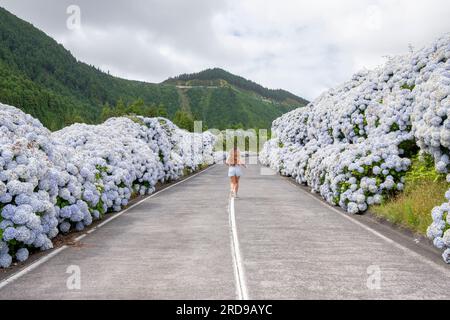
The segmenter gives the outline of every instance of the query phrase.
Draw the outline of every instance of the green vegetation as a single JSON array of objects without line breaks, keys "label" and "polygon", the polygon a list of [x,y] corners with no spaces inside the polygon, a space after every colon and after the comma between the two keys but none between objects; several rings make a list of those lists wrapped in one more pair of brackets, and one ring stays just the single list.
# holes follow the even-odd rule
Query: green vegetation
[{"label": "green vegetation", "polygon": [[409,90],[412,91],[415,87],[415,85],[413,85],[409,86],[409,85],[405,83],[405,85],[404,83],[401,87],[401,89]]},{"label": "green vegetation", "polygon": [[431,224],[432,220],[430,212],[435,207],[445,202],[444,194],[449,188],[449,184],[445,181],[445,176],[436,172],[432,158],[427,155],[420,160],[418,156],[414,156],[411,168],[406,175],[405,188],[404,192],[388,198],[385,202],[378,206],[374,206],[370,209],[375,215],[384,218],[393,223],[400,225],[420,234],[425,234],[427,227]]},{"label": "green vegetation", "polygon": [[397,123],[393,123],[390,127],[390,131],[388,132],[394,132],[399,130],[400,128],[398,124]]},{"label": "green vegetation", "polygon": [[[75,122],[98,123],[107,117],[127,114],[113,106],[133,106],[132,113],[151,116],[162,115],[185,123],[188,118],[202,120],[207,127],[222,129],[234,126],[269,128],[274,119],[286,112],[305,105],[307,101],[283,90],[269,90],[247,80],[224,71],[211,73],[205,72],[197,74],[200,78],[196,80],[194,75],[183,75],[178,78],[189,78],[189,88],[180,88],[177,81],[169,80],[161,84],[154,84],[117,78],[94,67],[76,60],[68,50],[32,25],[16,17],[4,9],[0,7],[0,102],[15,106],[37,118],[51,130],[56,130]],[[205,76],[216,86],[208,87],[202,86]]]},{"label": "green vegetation", "polygon": [[254,82],[239,76],[236,76],[220,68],[215,68],[211,69],[208,69],[198,73],[188,74],[183,74],[173,78],[168,79],[164,83],[188,86],[208,86],[212,87],[217,86],[217,87],[230,85],[240,89],[256,93],[265,98],[280,102],[293,102],[297,104],[307,105],[308,101],[282,89],[268,89]]},{"label": "green vegetation", "polygon": [[122,99],[120,99],[115,106],[111,106],[108,104],[104,105],[101,114],[101,120],[104,121],[109,118],[114,117],[126,116],[131,115],[139,115],[147,117],[169,117],[166,108],[162,105],[159,106],[155,105],[146,105],[142,99],[139,99],[127,105],[125,103]]},{"label": "green vegetation", "polygon": [[188,98],[190,102],[190,111],[195,119],[201,120],[209,127],[220,129],[255,128],[270,128],[273,120],[282,114],[292,110],[292,106],[273,102],[264,101],[259,97],[236,89],[236,88],[224,86],[220,88],[212,89],[210,88],[196,87],[185,89],[185,94]]},{"label": "green vegetation", "polygon": [[[141,120],[136,116],[138,115],[146,117],[169,117],[166,108],[162,105],[158,106],[154,105],[147,106],[141,98],[132,103],[127,105],[120,99],[115,106],[104,105],[101,115],[102,122],[112,117],[128,117],[135,122],[143,124]],[[173,118],[173,122],[180,128],[190,131],[194,131],[194,119],[191,114],[182,110],[177,110]]]},{"label": "green vegetation", "polygon": [[214,147],[214,151],[228,151],[231,147],[235,145],[242,151],[246,151],[253,152],[257,153],[261,151],[260,147],[267,141],[271,138],[271,133],[268,129],[266,132],[262,131],[258,128],[245,129],[241,128],[233,128],[235,135],[231,134],[227,134],[228,130],[220,131],[221,134],[217,136],[218,138]]},{"label": "green vegetation", "polygon": [[193,132],[194,130],[194,119],[191,114],[187,112],[182,110],[178,110],[175,114],[173,121],[177,126],[183,129]]}]

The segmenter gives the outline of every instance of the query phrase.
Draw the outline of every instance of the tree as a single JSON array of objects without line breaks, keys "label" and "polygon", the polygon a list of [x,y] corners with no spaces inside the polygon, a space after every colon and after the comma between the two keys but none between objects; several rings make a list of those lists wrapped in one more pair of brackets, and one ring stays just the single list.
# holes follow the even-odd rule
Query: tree
[{"label": "tree", "polygon": [[175,114],[173,121],[177,126],[183,129],[193,132],[194,130],[194,120],[192,116],[188,113],[182,110],[178,110]]},{"label": "tree", "polygon": [[126,108],[126,112],[129,113],[137,115],[143,115],[145,111],[145,104],[143,100],[141,99],[137,99]]},{"label": "tree", "polygon": [[107,102],[102,108],[101,116],[101,120],[104,121],[105,121],[112,116],[112,112],[111,108]]},{"label": "tree", "polygon": [[122,99],[119,99],[114,110],[114,116],[119,116],[128,114],[127,113],[127,107]]},{"label": "tree", "polygon": [[161,103],[157,109],[157,116],[162,117],[168,118],[169,117],[166,107],[162,104]]}]

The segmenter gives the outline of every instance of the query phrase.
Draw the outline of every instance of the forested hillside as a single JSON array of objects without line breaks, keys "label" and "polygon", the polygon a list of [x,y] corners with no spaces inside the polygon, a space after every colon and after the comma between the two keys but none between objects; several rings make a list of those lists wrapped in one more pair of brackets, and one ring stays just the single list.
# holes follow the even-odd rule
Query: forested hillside
[{"label": "forested hillside", "polygon": [[230,81],[228,85],[215,88],[202,87],[188,88],[180,88],[169,81],[161,84],[154,84],[117,78],[77,60],[68,50],[34,26],[16,17],[4,9],[0,7],[0,102],[16,106],[38,118],[51,130],[55,130],[75,122],[99,123],[105,114],[117,115],[120,111],[115,108],[123,104],[127,107],[139,101],[141,108],[150,112],[157,109],[172,119],[176,117],[186,120],[203,120],[207,126],[222,129],[228,127],[269,127],[272,120],[284,113],[305,104],[304,100],[284,91],[264,89],[256,84],[235,79],[244,79],[225,72],[219,74],[221,82]]},{"label": "forested hillside", "polygon": [[239,76],[234,75],[220,68],[214,68],[202,71],[198,73],[190,74],[184,74],[167,80],[163,83],[191,86],[202,86],[200,85],[209,86],[225,86],[228,84],[240,89],[249,91],[259,95],[262,97],[278,102],[306,105],[308,101],[282,89],[268,89],[252,81]]}]

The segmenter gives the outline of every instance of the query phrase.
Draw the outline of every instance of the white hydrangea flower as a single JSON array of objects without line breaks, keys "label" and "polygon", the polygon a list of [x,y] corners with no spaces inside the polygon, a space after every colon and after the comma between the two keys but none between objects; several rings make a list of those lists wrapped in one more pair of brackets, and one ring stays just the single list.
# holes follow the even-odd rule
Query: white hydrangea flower
[{"label": "white hydrangea flower", "polygon": [[[291,176],[299,183],[309,185],[314,192],[318,192],[328,202],[342,207],[350,213],[365,211],[368,205],[380,204],[385,196],[404,189],[404,175],[411,165],[409,150],[416,145],[420,150],[433,156],[439,173],[447,173],[450,168],[450,82],[450,33],[421,50],[402,56],[393,57],[383,66],[371,71],[365,70],[354,75],[351,80],[324,93],[306,107],[297,109],[275,120],[272,127],[272,139],[265,144],[259,160],[284,175]],[[428,229],[427,235],[441,247],[443,230],[449,226],[448,209],[441,207],[433,211],[433,223]],[[450,189],[446,196],[450,202]],[[446,179],[450,183],[450,173]]]},{"label": "white hydrangea flower", "polygon": [[[159,118],[128,117],[110,119],[101,125],[76,124],[53,133],[43,127],[39,121],[13,107],[0,104],[0,201],[2,208],[0,213],[3,220],[0,225],[4,232],[4,242],[0,242],[2,248],[7,248],[0,252],[0,266],[5,267],[10,266],[13,255],[19,262],[28,259],[28,252],[25,246],[31,246],[43,250],[49,249],[53,246],[51,241],[60,231],[66,233],[72,229],[81,230],[110,211],[118,211],[127,205],[135,190],[142,195],[153,193],[156,183],[179,179],[185,172],[197,170],[201,165],[215,163],[213,148],[217,138],[210,133],[190,133],[180,129],[167,119]],[[10,240],[23,244],[23,248],[14,247],[17,252],[7,253]]]}]

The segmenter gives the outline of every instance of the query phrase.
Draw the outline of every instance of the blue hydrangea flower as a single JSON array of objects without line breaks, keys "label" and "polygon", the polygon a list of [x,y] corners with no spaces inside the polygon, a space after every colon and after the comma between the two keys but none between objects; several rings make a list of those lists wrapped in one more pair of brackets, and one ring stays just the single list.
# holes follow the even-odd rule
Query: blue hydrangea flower
[{"label": "blue hydrangea flower", "polygon": [[[216,138],[211,133],[195,134],[180,130],[167,119],[153,119],[141,117],[139,124],[127,118],[111,119],[100,125],[76,124],[52,133],[45,129],[39,121],[15,108],[0,104],[0,126],[5,130],[0,133],[0,203],[6,205],[2,208],[0,226],[4,231],[4,239],[10,241],[16,239],[19,251],[15,254],[18,260],[25,260],[28,253],[26,246],[31,246],[45,250],[52,247],[51,239],[60,232],[69,232],[73,221],[77,230],[81,230],[95,219],[102,218],[97,206],[101,200],[101,212],[118,211],[128,204],[134,190],[144,194],[153,192],[158,181],[175,180],[181,176],[185,167],[195,168],[201,164],[209,162],[202,155],[213,159],[213,147]],[[5,266],[10,264],[7,243],[0,240],[0,254],[3,258]],[[204,147],[208,148],[209,155],[200,149]]]},{"label": "blue hydrangea flower", "polygon": [[27,260],[29,256],[29,253],[27,249],[25,248],[20,248],[16,253],[16,258],[19,262],[23,262]]},{"label": "blue hydrangea flower", "polygon": [[84,216],[80,209],[77,205],[73,205],[69,208],[71,208],[71,213],[70,220],[74,222],[78,222],[82,220],[83,220]]},{"label": "blue hydrangea flower", "polygon": [[3,208],[1,212],[1,216],[5,219],[7,219],[11,220],[14,216],[16,210],[16,206],[9,204]]},{"label": "blue hydrangea flower", "polygon": [[84,226],[83,222],[79,221],[81,222],[77,222],[75,228],[77,231],[81,231],[84,230],[85,226]]},{"label": "blue hydrangea flower", "polygon": [[22,206],[18,206],[13,217],[12,216],[12,221],[16,224],[25,224],[32,219],[33,214],[33,210],[31,206],[29,205],[20,205]]},{"label": "blue hydrangea flower", "polygon": [[47,238],[44,234],[38,234],[34,240],[33,245],[34,247],[39,248],[43,246]]},{"label": "blue hydrangea flower", "polygon": [[20,242],[25,242],[29,240],[32,235],[31,236],[31,231],[26,227],[25,226],[21,226],[16,228],[16,232],[15,239]]},{"label": "blue hydrangea flower", "polygon": [[70,232],[69,231],[71,227],[71,224],[69,222],[65,221],[63,222],[59,225],[59,227],[60,231],[64,233]]},{"label": "blue hydrangea flower", "polygon": [[72,211],[70,206],[66,206],[66,207],[61,208],[59,212],[59,216],[62,218],[70,218],[71,214],[72,216]]},{"label": "blue hydrangea flower", "polygon": [[445,244],[442,238],[440,237],[436,237],[435,239],[434,237],[433,243],[436,247],[440,249],[444,249],[445,248]]},{"label": "blue hydrangea flower", "polygon": [[0,229],[3,229],[4,230],[9,227],[13,227],[14,225],[14,223],[10,220],[4,220],[0,222]]},{"label": "blue hydrangea flower", "polygon": [[15,239],[16,235],[16,229],[13,227],[7,227],[3,232],[3,240],[5,241],[9,241]]},{"label": "blue hydrangea flower", "polygon": [[450,264],[450,249],[446,249],[443,253],[442,256],[444,261],[448,264]]},{"label": "blue hydrangea flower", "polygon": [[11,255],[7,254],[4,254],[0,255],[0,267],[4,268],[8,268],[11,264],[12,263],[12,259]]},{"label": "blue hydrangea flower", "polygon": [[6,193],[2,195],[0,195],[0,202],[5,204],[6,203],[10,203],[13,199],[12,195],[10,193]]}]

